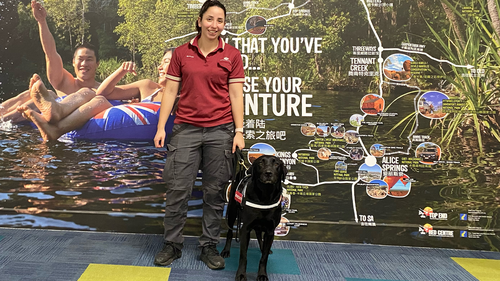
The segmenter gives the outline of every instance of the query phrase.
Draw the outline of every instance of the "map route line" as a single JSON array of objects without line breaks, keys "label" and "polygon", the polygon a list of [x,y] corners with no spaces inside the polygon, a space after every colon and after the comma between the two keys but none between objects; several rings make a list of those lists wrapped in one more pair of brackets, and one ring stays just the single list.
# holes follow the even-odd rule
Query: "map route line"
[{"label": "map route line", "polygon": [[360,143],[360,144],[367,156],[362,157],[365,158],[369,155],[369,153],[364,144],[361,137],[360,137],[358,142]]},{"label": "map route line", "polygon": [[[287,5],[289,10],[287,14],[280,15],[266,19],[266,23],[273,20],[291,15],[292,10],[297,9],[298,9],[309,3],[310,3],[311,0],[307,0],[306,2],[296,7],[295,6],[294,1],[293,1],[289,3],[282,3],[277,6],[273,8],[269,8],[253,7],[251,9],[262,10],[273,11],[277,9],[282,6],[283,6]],[[175,40],[198,34],[197,32],[191,32],[191,33],[172,38],[168,39],[164,41],[166,43]],[[228,34],[234,36],[240,36],[245,34],[249,32],[246,29],[244,32],[240,33],[236,33],[230,32],[225,29],[224,29],[221,34],[224,35]],[[248,8],[238,12],[227,12],[227,14],[241,14],[249,10],[249,8]]]},{"label": "map route line", "polygon": [[168,39],[164,41],[165,43],[175,40],[184,38],[188,36],[192,36],[193,35],[198,34],[198,32],[192,32],[188,34],[187,34],[172,38]]},{"label": "map route line", "polygon": [[355,197],[355,190],[356,184],[361,180],[358,178],[359,179],[354,182],[353,181],[351,188],[352,196],[353,210],[354,214],[354,218],[357,224],[358,220],[357,207]]},{"label": "map route line", "polygon": [[[367,19],[370,26],[372,30],[375,37],[379,44],[379,47],[382,47],[382,43],[372,22],[370,17],[370,13],[368,8],[364,0],[360,0],[363,5],[367,15]],[[381,53],[379,49],[379,58],[381,58]]]},{"label": "map route line", "polygon": [[391,152],[383,154],[385,155],[396,155],[401,154],[406,155],[410,155],[410,152],[394,151],[396,152]]},{"label": "map route line", "polygon": [[282,3],[277,6],[273,8],[254,7],[247,8],[241,11],[237,12],[227,12],[227,14],[241,14],[251,9],[260,10],[273,11],[277,9],[281,6],[288,5],[286,6],[290,6],[290,4],[293,4],[293,0],[291,3]]},{"label": "map route line", "polygon": [[347,156],[348,158],[349,154],[343,154],[339,152],[334,151],[333,153],[332,151],[332,154],[336,154],[342,156]]},{"label": "map route line", "polygon": [[268,21],[276,19],[287,16],[291,15],[291,11],[294,9],[297,9],[302,7],[310,2],[310,0],[307,1],[301,5],[296,7],[295,6],[292,0],[292,3],[289,3],[289,10],[288,14],[281,15],[274,17],[268,19]]},{"label": "map route line", "polygon": [[[316,176],[317,178],[316,180],[319,184],[319,172],[317,168],[315,166],[304,163],[298,159],[299,158],[294,157],[299,163],[305,166],[312,167],[316,172]],[[293,152],[294,156],[297,152],[297,151],[301,151],[303,150],[307,151],[311,151],[315,152],[317,150],[307,149],[298,149]]]},{"label": "map route line", "polygon": [[[383,72],[382,63],[383,63],[382,52],[383,48],[382,43],[376,29],[375,28],[371,20],[370,15],[369,9],[364,0],[360,0],[363,5],[364,8],[367,15],[367,20],[377,41],[379,46],[378,49],[378,54],[379,72],[379,76],[382,80],[383,76]],[[382,83],[379,83],[379,93],[382,98],[383,92]]]},{"label": "map route line", "polygon": [[[340,148],[338,149],[341,150],[345,153],[347,154],[344,156],[348,156],[351,154],[345,150],[346,149]],[[341,153],[340,155],[342,155]]]},{"label": "map route line", "polygon": [[355,184],[360,180],[356,181],[326,181],[320,182],[313,184],[303,183],[293,182],[288,180],[284,183],[287,184],[298,186],[298,185],[311,187],[315,187],[327,184]]}]

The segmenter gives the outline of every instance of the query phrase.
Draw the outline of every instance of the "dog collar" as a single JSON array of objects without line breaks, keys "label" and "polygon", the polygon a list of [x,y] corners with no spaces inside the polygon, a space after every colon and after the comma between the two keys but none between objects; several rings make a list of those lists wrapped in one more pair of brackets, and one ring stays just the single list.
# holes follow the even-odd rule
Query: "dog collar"
[{"label": "dog collar", "polygon": [[241,180],[237,187],[235,194],[235,200],[243,206],[247,205],[246,206],[259,209],[271,209],[276,207],[280,205],[282,196],[281,198],[281,195],[279,199],[276,203],[269,205],[262,205],[250,202],[245,198],[246,192],[250,177],[250,175],[247,175],[246,177]]}]

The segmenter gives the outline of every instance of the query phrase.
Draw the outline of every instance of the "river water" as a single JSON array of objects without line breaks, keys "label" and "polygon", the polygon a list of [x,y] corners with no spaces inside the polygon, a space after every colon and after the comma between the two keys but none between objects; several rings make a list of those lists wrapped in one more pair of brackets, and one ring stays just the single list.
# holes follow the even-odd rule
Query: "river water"
[{"label": "river water", "polygon": [[[3,121],[0,126],[0,226],[129,232],[162,233],[162,223],[165,187],[161,177],[166,154],[164,149],[156,149],[151,142],[86,141],[61,140],[43,144],[37,130],[28,125],[13,125]],[[498,232],[500,197],[499,163],[500,147],[498,143],[488,141],[482,154],[472,136],[455,138],[449,147],[442,147],[441,160],[451,160],[461,164],[443,164],[412,168],[406,174],[412,179],[411,190],[407,197],[375,199],[367,195],[365,187],[348,183],[321,184],[308,189],[312,194],[293,195],[290,208],[297,211],[286,216],[291,222],[305,222],[300,226],[293,226],[288,235],[279,239],[391,244],[497,250],[500,246]],[[318,137],[303,136],[296,124],[343,123],[349,128],[349,116],[360,112],[360,101],[365,94],[352,92],[310,91],[312,117],[289,116],[283,117],[263,116],[262,112],[245,118],[265,120],[266,130],[286,131],[286,141],[267,141],[277,151],[292,152],[308,148],[310,142]],[[371,136],[364,139],[363,143],[368,149],[375,143],[396,147],[414,157],[416,143],[409,149],[408,135],[412,128],[390,130],[400,119],[414,111],[414,94],[402,98],[388,110],[400,118],[382,118],[383,126],[362,126],[359,132]],[[318,172],[298,162],[290,167],[296,178],[291,183],[315,183],[318,173],[320,182],[332,181],[336,161],[321,161],[315,165]],[[201,198],[201,181],[197,181],[189,206],[189,217],[184,234],[197,236],[200,232]],[[435,227],[456,231],[455,237],[436,239],[419,234],[419,227],[429,222]],[[458,231],[476,227],[494,234],[476,239],[460,239]],[[435,212],[447,213],[447,220],[430,221],[419,217],[419,210],[431,206]],[[437,130],[431,133],[430,120],[419,116],[415,134],[439,136]],[[376,227],[362,227],[356,220],[356,213],[375,217]],[[471,210],[479,210],[484,215],[477,221],[460,221],[459,214],[467,213]],[[365,162],[347,159],[349,175],[356,176],[356,167]],[[247,140],[247,148],[256,143],[265,141],[259,140]],[[386,107],[395,97],[389,96],[386,100]],[[378,117],[366,117],[371,121],[376,121]]]}]

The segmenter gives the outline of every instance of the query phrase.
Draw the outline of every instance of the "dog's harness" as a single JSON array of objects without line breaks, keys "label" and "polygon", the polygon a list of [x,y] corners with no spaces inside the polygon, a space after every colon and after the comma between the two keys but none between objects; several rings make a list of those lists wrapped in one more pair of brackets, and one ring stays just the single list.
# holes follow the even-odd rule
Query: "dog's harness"
[{"label": "dog's harness", "polygon": [[[235,193],[235,201],[239,203],[241,208],[245,205],[252,208],[263,209],[271,209],[276,207],[280,205],[282,201],[282,195],[275,204],[267,205],[262,205],[258,204],[248,201],[245,197],[246,191],[251,178],[251,174],[248,174],[248,167],[246,167],[243,158],[243,156],[239,148],[237,148],[235,153],[236,157],[234,164],[233,178],[236,177],[236,172],[240,165],[244,170],[245,176],[241,179],[236,188]],[[239,233],[241,225],[241,216],[238,214],[237,219],[235,239],[239,243]],[[232,225],[227,227],[234,230]],[[233,184],[231,188],[235,188]],[[226,220],[228,214],[226,212]]]},{"label": "dog's harness", "polygon": [[281,195],[277,202],[270,205],[262,205],[258,204],[248,201],[246,197],[246,193],[247,187],[250,181],[251,175],[246,175],[239,183],[236,190],[235,195],[235,201],[239,203],[240,203],[241,207],[246,206],[258,209],[271,209],[276,207],[280,205],[282,200]]}]

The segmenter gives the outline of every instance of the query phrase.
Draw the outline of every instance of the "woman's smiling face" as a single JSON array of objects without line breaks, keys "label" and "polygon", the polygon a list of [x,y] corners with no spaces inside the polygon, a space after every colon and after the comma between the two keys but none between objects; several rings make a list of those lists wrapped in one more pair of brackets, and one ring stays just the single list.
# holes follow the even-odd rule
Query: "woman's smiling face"
[{"label": "woman's smiling face", "polygon": [[160,64],[158,68],[159,74],[158,83],[161,84],[165,84],[167,79],[166,80],[166,75],[169,67],[172,56],[172,51],[167,51],[163,57]]},{"label": "woman's smiling face", "polygon": [[198,25],[201,29],[201,37],[206,39],[213,40],[217,39],[223,30],[225,25],[225,19],[224,10],[217,6],[213,6],[208,8],[206,12],[203,14],[202,18],[198,17]]}]

